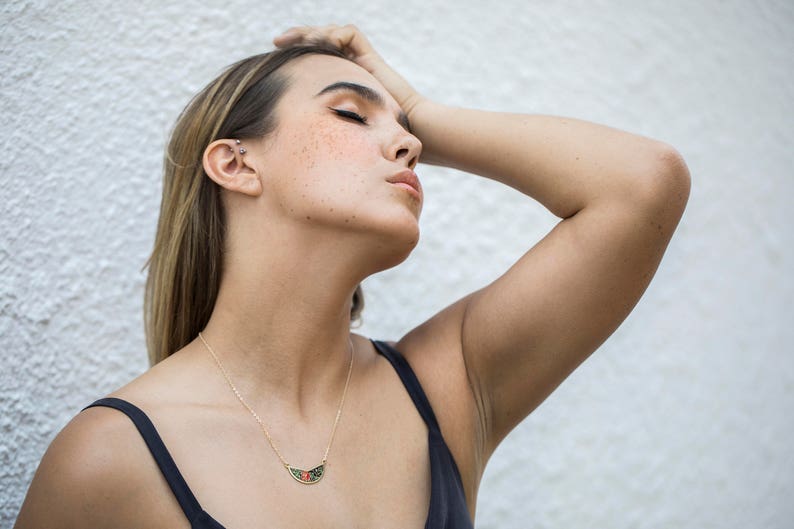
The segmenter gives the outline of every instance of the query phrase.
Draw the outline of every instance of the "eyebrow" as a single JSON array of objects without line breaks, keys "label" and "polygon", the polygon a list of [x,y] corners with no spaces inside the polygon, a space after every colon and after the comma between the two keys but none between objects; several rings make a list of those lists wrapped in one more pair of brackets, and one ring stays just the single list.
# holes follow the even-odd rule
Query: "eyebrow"
[{"label": "eyebrow", "polygon": [[[383,108],[387,107],[381,94],[369,87],[352,82],[340,81],[327,86],[314,96],[318,97],[324,94],[341,91],[346,91],[354,93],[363,99],[379,107]],[[407,115],[401,110],[397,116],[397,120],[404,129],[410,133],[413,133]]]}]

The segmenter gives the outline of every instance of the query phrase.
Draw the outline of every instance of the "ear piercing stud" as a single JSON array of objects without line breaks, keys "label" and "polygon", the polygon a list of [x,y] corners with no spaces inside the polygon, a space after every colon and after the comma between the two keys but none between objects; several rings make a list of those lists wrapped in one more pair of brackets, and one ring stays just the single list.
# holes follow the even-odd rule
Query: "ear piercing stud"
[{"label": "ear piercing stud", "polygon": [[[239,148],[239,152],[240,154],[244,154],[247,152],[245,148],[241,147]],[[240,145],[241,143],[241,142],[238,138],[236,141],[236,144]]]}]

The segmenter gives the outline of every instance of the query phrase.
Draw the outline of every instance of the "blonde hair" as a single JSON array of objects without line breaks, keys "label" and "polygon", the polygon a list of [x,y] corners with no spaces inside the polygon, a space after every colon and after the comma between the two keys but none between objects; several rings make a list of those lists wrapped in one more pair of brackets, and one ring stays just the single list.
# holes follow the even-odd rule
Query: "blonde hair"
[{"label": "blonde hair", "polygon": [[[225,138],[247,139],[264,137],[276,128],[273,110],[289,81],[276,71],[289,61],[308,54],[323,54],[346,58],[340,50],[325,42],[280,49],[244,59],[232,65],[193,98],[177,119],[165,152],[162,198],[153,251],[144,268],[148,267],[144,298],[144,324],[150,365],[155,364],[186,345],[206,326],[215,304],[221,280],[226,218],[218,185],[207,176],[202,165],[203,151],[212,141]],[[358,320],[363,306],[363,293],[360,284],[354,293],[350,321]]]}]

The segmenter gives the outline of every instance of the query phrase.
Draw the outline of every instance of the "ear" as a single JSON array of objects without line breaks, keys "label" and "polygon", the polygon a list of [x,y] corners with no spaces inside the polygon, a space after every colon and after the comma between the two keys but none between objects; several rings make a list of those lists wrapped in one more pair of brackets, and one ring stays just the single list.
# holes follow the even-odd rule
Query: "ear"
[{"label": "ear", "polygon": [[242,193],[251,196],[259,196],[262,192],[262,184],[255,170],[245,163],[245,149],[233,139],[222,139],[215,141],[208,145],[204,152],[203,159],[203,167],[208,176],[220,186],[230,191]]}]

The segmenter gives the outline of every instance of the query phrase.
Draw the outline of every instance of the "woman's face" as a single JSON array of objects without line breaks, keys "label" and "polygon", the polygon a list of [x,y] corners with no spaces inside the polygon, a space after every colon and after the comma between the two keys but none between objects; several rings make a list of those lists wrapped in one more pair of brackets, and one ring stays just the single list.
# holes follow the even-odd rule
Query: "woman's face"
[{"label": "woman's face", "polygon": [[285,66],[281,72],[288,80],[288,86],[276,107],[277,129],[247,150],[246,161],[254,164],[262,179],[264,200],[277,215],[313,228],[363,232],[412,249],[418,240],[418,221],[422,207],[422,191],[406,183],[392,183],[396,180],[410,181],[421,150],[420,141],[406,130],[407,123],[397,102],[372,75],[354,63],[337,57],[321,55],[306,55]]}]

